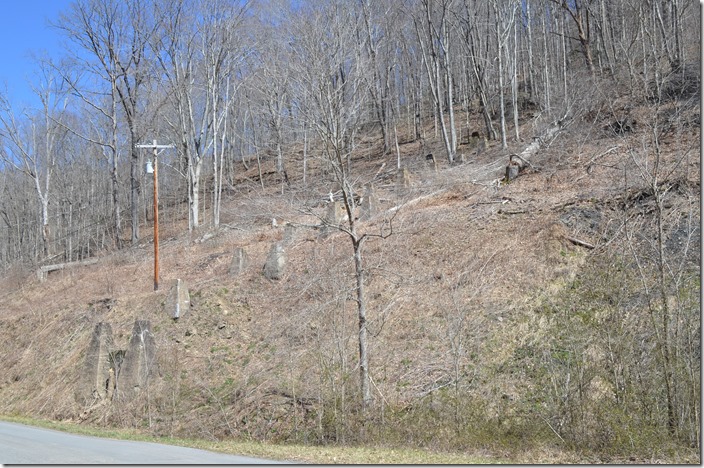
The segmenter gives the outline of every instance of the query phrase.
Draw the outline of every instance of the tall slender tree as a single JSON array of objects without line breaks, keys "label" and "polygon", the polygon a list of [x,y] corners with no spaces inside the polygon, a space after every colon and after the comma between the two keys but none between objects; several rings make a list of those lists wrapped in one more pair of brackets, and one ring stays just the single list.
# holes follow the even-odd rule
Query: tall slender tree
[{"label": "tall slender tree", "polygon": [[[133,244],[139,240],[139,204],[141,188],[140,180],[141,168],[139,151],[136,146],[142,135],[139,121],[144,105],[143,99],[149,73],[146,55],[148,43],[155,29],[154,23],[151,19],[148,4],[142,0],[79,0],[72,4],[67,13],[61,15],[57,26],[63,31],[72,45],[78,49],[76,55],[83,57],[86,53],[92,60],[85,59],[84,66],[110,85],[110,94],[119,104],[129,135],[128,141],[130,158],[130,190],[131,240]],[[86,82],[85,86],[99,86],[94,82]],[[116,162],[116,153],[112,158]],[[115,219],[117,225],[120,219]]]},{"label": "tall slender tree", "polygon": [[16,114],[6,97],[0,97],[0,127],[5,141],[3,145],[7,151],[0,153],[3,161],[31,179],[34,187],[41,210],[41,255],[47,258],[52,252],[52,236],[50,222],[49,205],[54,196],[52,183],[59,156],[59,148],[67,133],[64,127],[59,124],[68,102],[65,96],[65,89],[61,87],[62,81],[53,74],[51,68],[46,64],[41,65],[42,79],[35,89],[37,95],[41,103],[41,109],[37,111],[25,111],[25,119]]}]

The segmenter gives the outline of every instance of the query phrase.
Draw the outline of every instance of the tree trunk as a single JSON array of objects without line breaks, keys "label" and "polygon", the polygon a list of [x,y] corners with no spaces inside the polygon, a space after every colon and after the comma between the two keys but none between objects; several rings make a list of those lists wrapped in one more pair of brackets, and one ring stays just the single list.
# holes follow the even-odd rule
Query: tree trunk
[{"label": "tree trunk", "polygon": [[590,18],[589,5],[585,6],[582,1],[568,2],[565,0],[552,0],[569,14],[577,28],[578,40],[581,46],[586,65],[590,73],[594,74],[593,56],[591,50],[591,41]]},{"label": "tree trunk", "polygon": [[307,185],[307,151],[308,147],[307,128],[307,123],[304,123],[303,136],[303,184],[305,188]]},{"label": "tree trunk", "polygon": [[504,88],[503,65],[503,54],[505,40],[502,41],[501,27],[499,13],[496,3],[492,3],[496,17],[496,32],[497,48],[498,70],[499,103],[500,107],[500,126],[502,149],[507,148],[506,127],[505,117]]},{"label": "tree trunk", "polygon": [[543,48],[543,68],[544,102],[544,107],[547,111],[549,116],[551,113],[550,84],[551,80],[548,63],[548,36],[545,15],[541,17],[542,24]]},{"label": "tree trunk", "polygon": [[516,141],[520,141],[519,126],[518,94],[518,48],[517,25],[515,20],[513,24],[514,34],[514,40],[513,57],[512,68],[513,72],[512,77],[512,96],[513,116],[515,135]]},{"label": "tree trunk", "polygon": [[[443,114],[443,102],[442,82],[440,70],[441,65],[435,40],[442,40],[442,38],[433,33],[435,29],[431,19],[430,7],[431,1],[424,1],[426,16],[427,35],[428,41],[427,45],[428,51],[426,51],[426,42],[424,39],[425,34],[421,30],[416,22],[416,30],[428,77],[435,105],[436,115],[436,119],[439,119],[448,160],[451,164],[454,162],[455,152],[452,146]],[[443,22],[440,27],[442,30],[444,22],[444,15]]]},{"label": "tree trunk", "polygon": [[[492,121],[490,113],[489,104],[486,92],[485,71],[480,62],[481,59],[480,52],[481,45],[479,44],[480,38],[475,36],[471,31],[477,27],[471,28],[468,24],[465,39],[467,46],[477,87],[480,106],[486,130],[487,138],[495,140],[497,136]],[[469,9],[466,14],[469,15]]]},{"label": "tree trunk", "polygon": [[[191,230],[200,226],[200,215],[199,211],[200,207],[200,178],[202,167],[203,158],[190,156],[189,154],[188,159],[189,207],[190,214],[189,218],[190,222]],[[191,151],[189,147],[187,151]]]},{"label": "tree trunk", "polygon": [[363,240],[357,239],[355,235],[352,239],[354,254],[356,285],[358,316],[358,328],[359,334],[358,338],[359,348],[360,386],[362,397],[362,403],[365,408],[371,404],[372,400],[370,388],[369,367],[367,339],[367,328],[366,305],[364,278],[364,272],[362,260],[362,246]]},{"label": "tree trunk", "polygon": [[450,40],[449,31],[445,22],[442,23],[442,39],[441,43],[443,47],[443,66],[446,77],[446,88],[448,112],[449,116],[449,123],[450,139],[449,144],[451,149],[448,153],[448,161],[450,164],[454,163],[457,147],[457,138],[454,113],[454,107],[453,84],[451,63],[450,56]]},{"label": "tree trunk", "polygon": [[118,154],[117,150],[118,138],[117,115],[117,105],[116,98],[115,81],[112,79],[112,86],[111,123],[112,127],[111,132],[111,142],[110,149],[111,153],[110,157],[111,161],[110,175],[112,188],[112,193],[114,232],[114,239],[117,249],[122,249],[122,229],[121,218],[120,201],[119,197],[120,193],[118,173]]},{"label": "tree trunk", "polygon": [[387,154],[390,147],[387,126],[387,119],[385,101],[385,93],[381,86],[381,76],[380,78],[377,56],[377,49],[374,43],[372,33],[370,16],[371,16],[369,0],[364,0],[362,3],[363,14],[367,36],[367,51],[371,60],[372,78],[373,83],[369,87],[370,94],[372,98],[374,109],[382,131],[383,149],[383,154]]},{"label": "tree trunk", "polygon": [[525,0],[526,23],[527,31],[528,57],[528,75],[529,79],[528,86],[529,100],[534,101],[535,99],[535,74],[533,60],[533,50],[532,45],[533,41],[532,34],[532,19],[530,7],[531,0]]},{"label": "tree trunk", "polygon": [[134,246],[139,241],[139,205],[140,185],[139,176],[140,172],[139,153],[135,145],[136,145],[135,132],[130,128],[131,161],[130,168],[130,182],[131,190],[130,194],[131,214],[131,226],[132,230],[131,241]]},{"label": "tree trunk", "polygon": [[48,200],[49,201],[47,197],[41,197],[42,219],[42,229],[41,231],[42,237],[43,255],[46,259],[52,253],[51,242],[51,231],[49,225]]}]

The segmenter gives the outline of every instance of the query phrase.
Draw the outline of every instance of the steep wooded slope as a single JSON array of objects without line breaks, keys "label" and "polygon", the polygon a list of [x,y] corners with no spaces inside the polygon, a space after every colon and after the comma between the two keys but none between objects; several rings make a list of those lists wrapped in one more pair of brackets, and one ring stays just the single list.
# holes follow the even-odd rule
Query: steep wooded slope
[{"label": "steep wooded slope", "polygon": [[[700,164],[698,156],[699,111],[674,105],[658,109],[645,105],[629,110],[639,126],[621,135],[612,131],[613,114],[583,115],[537,153],[521,176],[507,184],[500,182],[510,153],[520,152],[529,142],[514,142],[507,151],[493,145],[479,155],[465,145],[467,163],[448,167],[442,160],[435,171],[422,156],[417,142],[402,145],[402,161],[412,174],[411,187],[399,191],[394,179],[395,155],[380,156],[374,134],[362,142],[352,163],[361,181],[374,180],[380,200],[377,216],[361,225],[370,234],[392,225],[394,234],[386,239],[371,239],[365,248],[370,316],[370,363],[374,400],[374,414],[364,415],[358,405],[356,333],[353,268],[349,240],[342,232],[324,236],[314,226],[325,214],[329,185],[322,163],[310,169],[320,177],[304,189],[297,173],[290,189],[268,179],[261,189],[254,166],[244,174],[222,214],[225,227],[216,232],[198,231],[188,236],[185,220],[167,216],[162,226],[162,290],[152,291],[152,243],[102,255],[98,264],[51,274],[44,284],[29,274],[4,277],[0,323],[0,411],[97,424],[144,427],[155,433],[215,438],[237,436],[276,441],[406,444],[450,449],[543,443],[610,450],[618,445],[599,408],[630,408],[618,398],[635,398],[639,390],[633,380],[650,375],[620,376],[604,351],[615,344],[599,342],[605,335],[578,330],[585,343],[580,356],[552,341],[562,336],[554,320],[564,313],[579,315],[607,309],[602,300],[585,294],[620,288],[624,296],[611,295],[615,312],[646,314],[651,300],[635,276],[618,284],[585,285],[603,265],[626,261],[651,224],[663,221],[670,255],[688,279],[698,270]],[[100,321],[111,322],[116,345],[125,348],[135,319],[150,320],[158,349],[159,373],[135,402],[114,401],[88,411],[74,398],[93,328]],[[683,334],[697,332],[698,284],[684,281],[675,300]],[[162,308],[169,285],[178,277],[190,286],[191,312],[175,323]],[[284,239],[286,222],[296,227],[285,245],[288,266],[278,282],[266,279],[261,272],[271,244]],[[250,265],[238,276],[228,274],[234,248],[245,248]],[[652,123],[677,113],[676,125],[657,134],[658,155],[653,152]],[[665,187],[661,200],[648,184],[655,156],[660,156],[657,189]],[[656,438],[660,416],[655,415],[646,433]],[[612,323],[590,315],[595,330]],[[631,323],[652,339],[642,319]],[[650,442],[644,439],[632,445],[635,453]],[[656,341],[644,352],[656,359]],[[563,320],[564,330],[573,331],[578,326]],[[525,123],[523,133],[542,130]],[[698,377],[698,367],[682,370]]]}]

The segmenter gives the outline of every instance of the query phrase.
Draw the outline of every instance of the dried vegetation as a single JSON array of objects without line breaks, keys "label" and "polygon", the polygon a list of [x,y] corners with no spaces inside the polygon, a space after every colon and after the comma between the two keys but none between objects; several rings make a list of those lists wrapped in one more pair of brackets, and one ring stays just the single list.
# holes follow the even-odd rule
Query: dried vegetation
[{"label": "dried vegetation", "polygon": [[[491,450],[501,454],[541,445],[543,455],[530,455],[535,463],[559,450],[550,460],[628,461],[628,443],[615,446],[608,439],[584,441],[565,420],[552,419],[555,402],[535,397],[546,382],[540,374],[539,344],[551,341],[559,329],[550,315],[539,312],[551,305],[562,312],[568,287],[603,262],[607,251],[628,249],[622,236],[624,213],[644,212],[646,222],[651,193],[637,174],[637,152],[651,158],[648,122],[653,122],[653,106],[631,106],[629,113],[639,126],[623,136],[606,130],[619,103],[588,112],[535,157],[532,168],[507,185],[498,183],[509,155],[527,144],[515,141],[506,152],[492,145],[480,156],[467,152],[467,163],[450,167],[439,158],[437,171],[420,157],[418,143],[402,144],[402,162],[413,172],[413,184],[405,194],[395,191],[395,153],[382,157],[374,134],[360,144],[353,164],[362,182],[376,178],[381,213],[361,227],[374,233],[392,218],[394,236],[367,243],[370,350],[374,413],[365,417],[357,405],[356,333],[353,270],[348,238],[338,233],[325,237],[314,226],[324,214],[328,185],[323,165],[314,159],[309,166],[309,184],[303,188],[300,174],[288,174],[297,189],[281,188],[267,160],[263,172],[270,175],[261,188],[255,163],[242,176],[222,210],[223,227],[218,232],[198,231],[188,234],[185,222],[174,215],[164,215],[161,249],[162,290],[152,291],[152,243],[147,237],[141,245],[118,252],[103,252],[99,264],[52,273],[40,284],[29,271],[2,278],[0,329],[0,412],[78,421],[84,410],[73,396],[93,327],[101,320],[112,323],[116,343],[126,346],[134,319],[150,319],[159,351],[159,375],[139,400],[127,406],[116,401],[82,417],[86,424],[143,428],[154,434],[215,440],[232,437],[277,442],[407,445],[450,450]],[[678,109],[674,103],[657,109],[661,116],[677,115],[678,126],[661,134],[661,152],[673,182],[668,213],[688,213],[699,224],[698,204],[690,203],[700,190],[700,164],[696,152],[700,126],[680,124],[700,117],[696,109]],[[584,436],[597,434],[615,392],[608,379],[582,376],[586,400],[572,401]],[[285,223],[298,226],[286,246],[287,270],[280,281],[266,280],[261,271],[271,244],[283,240]],[[187,282],[191,293],[191,314],[174,323],[162,309],[167,289],[177,277]],[[247,270],[234,278],[228,274],[234,248],[245,248],[250,261]],[[691,462],[696,455],[671,445],[653,448],[675,462]],[[634,460],[648,460],[652,454],[639,453],[649,441],[631,441]],[[568,455],[564,451],[582,447],[612,456]],[[588,343],[584,352],[599,362],[604,348]],[[561,374],[553,378],[554,391],[572,391]],[[529,136],[533,122],[527,122],[521,132]],[[682,234],[698,242],[699,232]],[[597,247],[592,251],[571,238]],[[634,308],[631,300],[621,310]]]}]

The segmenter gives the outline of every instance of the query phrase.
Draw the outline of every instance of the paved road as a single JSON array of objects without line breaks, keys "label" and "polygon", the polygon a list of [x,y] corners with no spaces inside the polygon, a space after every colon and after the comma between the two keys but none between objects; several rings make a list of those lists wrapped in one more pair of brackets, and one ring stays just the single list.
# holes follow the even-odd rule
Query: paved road
[{"label": "paved road", "polygon": [[108,439],[76,435],[47,429],[43,429],[12,423],[0,422],[0,463],[5,464],[137,464],[141,465],[154,464],[272,464],[281,462],[224,454],[190,448],[143,442]]}]

